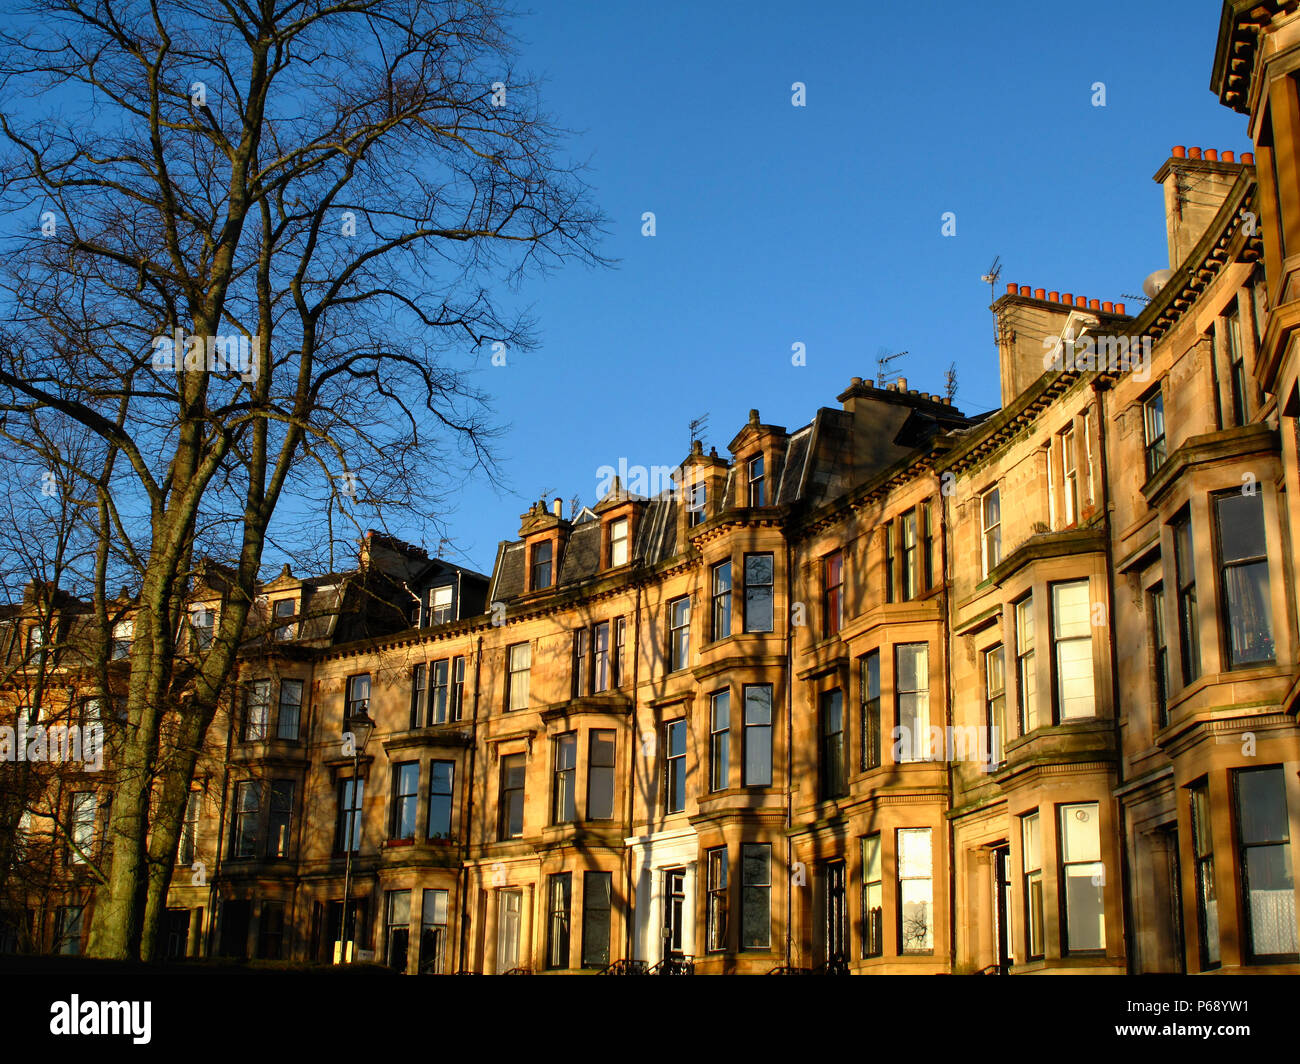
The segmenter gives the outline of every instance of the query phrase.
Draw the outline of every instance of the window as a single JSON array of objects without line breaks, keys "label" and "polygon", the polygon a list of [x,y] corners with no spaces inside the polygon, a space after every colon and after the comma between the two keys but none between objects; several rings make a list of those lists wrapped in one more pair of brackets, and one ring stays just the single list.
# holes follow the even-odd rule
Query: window
[{"label": "window", "polygon": [[55,940],[54,953],[62,955],[79,955],[81,951],[81,943],[83,907],[78,905],[72,906],[61,906],[56,909],[54,934]]},{"label": "window", "polygon": [[573,633],[572,668],[572,697],[579,698],[590,693],[590,632],[586,627],[575,629]]},{"label": "window", "polygon": [[419,762],[404,762],[393,766],[393,781],[392,808],[390,828],[390,838],[397,840],[414,840],[416,829],[416,817],[419,787]]},{"label": "window", "polygon": [[1239,769],[1234,772],[1236,812],[1247,959],[1255,963],[1295,963],[1300,957],[1300,946],[1297,939],[1296,894],[1292,873],[1284,768],[1280,765],[1253,769]]},{"label": "window", "polygon": [[429,725],[443,724],[448,718],[449,690],[449,661],[445,659],[431,663],[432,683],[429,701],[428,720]]},{"label": "window", "polygon": [[673,601],[669,604],[670,626],[669,640],[670,660],[670,671],[677,671],[687,667],[689,660],[689,639],[690,601],[687,596]]},{"label": "window", "polygon": [[698,481],[689,486],[687,490],[687,511],[688,527],[693,528],[704,522],[706,518],[706,486],[704,482]]},{"label": "window", "polygon": [[1091,619],[1088,580],[1052,585],[1054,659],[1055,669],[1056,720],[1060,722],[1095,716],[1095,687],[1092,650]]},{"label": "window", "polygon": [[552,823],[559,824],[573,822],[576,818],[575,788],[576,784],[577,732],[571,732],[555,737],[554,744]]},{"label": "window", "polygon": [[727,932],[728,887],[727,848],[725,846],[707,850],[706,952],[720,952],[726,950]]},{"label": "window", "polygon": [[508,648],[507,711],[523,710],[527,708],[529,703],[529,692],[531,653],[530,643],[515,644]]},{"label": "window", "polygon": [[[133,620],[124,620],[113,625],[110,655],[111,660],[125,660],[129,658],[133,636]],[[42,631],[38,627],[35,631]]]},{"label": "window", "polygon": [[1190,684],[1200,675],[1199,622],[1195,579],[1193,542],[1190,515],[1185,514],[1174,523],[1175,571],[1176,577],[1181,667],[1184,686]]},{"label": "window", "polygon": [[896,762],[923,761],[930,759],[929,669],[928,643],[900,644],[895,649],[896,716],[898,727],[895,748]]},{"label": "window", "polygon": [[211,646],[215,627],[215,613],[210,607],[202,606],[194,609],[191,614],[191,623],[193,628],[194,650],[206,650]]},{"label": "window", "polygon": [[893,602],[895,598],[895,535],[894,526],[892,522],[885,525],[883,529],[884,541],[884,568],[885,602]]},{"label": "window", "polygon": [[681,812],[685,807],[686,773],[686,722],[683,718],[665,724],[665,792],[665,813]]},{"label": "window", "polygon": [[909,600],[915,598],[918,592],[918,544],[916,511],[905,512],[900,521],[902,552],[902,584],[903,600]]},{"label": "window", "polygon": [[437,625],[450,622],[453,618],[454,585],[445,585],[430,589],[428,597],[428,624]]},{"label": "window", "polygon": [[418,964],[420,974],[440,974],[444,973],[448,915],[448,891],[441,889],[425,889],[422,894],[420,951]]},{"label": "window", "polygon": [[1000,644],[984,652],[985,704],[985,718],[989,733],[990,768],[996,768],[1005,763],[1006,706],[1005,675],[1004,670],[1005,660],[1004,647]]},{"label": "window", "polygon": [[603,968],[609,964],[611,929],[612,891],[612,873],[588,870],[583,877],[583,913],[582,968]]},{"label": "window", "polygon": [[545,589],[551,586],[552,580],[553,556],[553,543],[549,540],[532,544],[531,551],[531,571],[530,590],[535,591]]},{"label": "window", "polygon": [[549,969],[565,969],[569,968],[570,929],[571,872],[550,874],[548,881],[549,912],[546,962]]},{"label": "window", "polygon": [[929,828],[897,829],[900,953],[932,953],[934,946],[931,833]]},{"label": "window", "polygon": [[773,608],[774,574],[773,555],[769,553],[757,554],[746,554],[744,558],[745,604],[744,631],[749,632],[773,632]]},{"label": "window", "polygon": [[730,690],[725,689],[712,693],[710,699],[710,791],[724,790],[729,783],[730,711]]},{"label": "window", "polygon": [[96,795],[93,791],[73,793],[71,802],[70,833],[71,846],[69,851],[71,863],[79,865],[87,863],[93,856],[96,804]]},{"label": "window", "polygon": [[859,687],[862,724],[862,743],[861,766],[864,770],[878,767],[881,763],[881,692],[880,651],[873,650],[860,658],[860,682]]},{"label": "window", "polygon": [[771,846],[766,844],[742,844],[742,880],[741,949],[770,949],[771,913]]},{"label": "window", "polygon": [[267,854],[268,858],[285,858],[289,856],[290,835],[295,785],[293,780],[279,779],[272,781],[270,793]]},{"label": "window", "polygon": [[243,741],[263,741],[267,739],[269,728],[269,704],[270,680],[258,680],[249,683],[245,690],[244,730]]},{"label": "window", "polygon": [[1039,814],[1035,812],[1021,817],[1024,881],[1024,894],[1026,913],[1027,952],[1029,959],[1041,959],[1044,955],[1044,899],[1042,875]]},{"label": "window", "polygon": [[629,560],[629,520],[625,517],[611,521],[609,526],[610,560],[610,567],[614,568],[627,564]]},{"label": "window", "polygon": [[1228,667],[1234,668],[1272,662],[1276,652],[1271,630],[1270,587],[1262,497],[1257,488],[1254,494],[1232,491],[1215,497],[1221,579],[1222,625],[1226,644]]},{"label": "window", "polygon": [[1213,851],[1212,829],[1207,781],[1203,779],[1190,788],[1194,871],[1197,896],[1199,954],[1202,971],[1217,967],[1220,963],[1220,939],[1217,895]]},{"label": "window", "polygon": [[1247,392],[1248,385],[1244,361],[1244,350],[1241,340],[1240,317],[1235,299],[1229,312],[1224,319],[1224,344],[1230,380],[1233,425],[1240,426],[1245,425],[1248,419]]},{"label": "window", "polygon": [[1065,522],[1067,526],[1077,523],[1079,516],[1079,502],[1076,439],[1075,429],[1071,427],[1064,432],[1061,437],[1062,462],[1065,514]]},{"label": "window", "polygon": [[612,729],[594,729],[589,732],[589,745],[587,791],[587,818],[595,820],[613,819],[614,815],[614,799],[616,740],[616,732]]},{"label": "window", "polygon": [[838,634],[841,629],[843,621],[843,554],[837,550],[823,559],[823,615],[824,631],[827,637]]},{"label": "window", "polygon": [[286,623],[296,614],[296,600],[291,598],[275,600],[272,605],[274,628],[274,639],[281,641],[296,639],[296,625],[292,623]]},{"label": "window", "polygon": [[348,778],[339,782],[339,800],[335,847],[337,852],[343,853],[349,850],[355,853],[359,851],[362,824],[361,820],[362,800],[364,792],[364,780]]},{"label": "window", "polygon": [[465,658],[461,656],[453,657],[450,720],[457,723],[462,719],[464,700],[465,672]]},{"label": "window", "polygon": [[731,562],[728,560],[713,566],[711,570],[711,601],[712,605],[711,616],[711,635],[713,642],[731,636],[731,609],[732,593]]},{"label": "window", "polygon": [[861,839],[862,853],[862,954],[864,958],[881,956],[883,952],[883,891],[881,845],[881,836],[877,833]]},{"label": "window", "polygon": [[523,753],[502,756],[500,760],[500,812],[499,833],[500,839],[509,839],[521,837],[523,833],[526,758]]},{"label": "window", "polygon": [[279,701],[277,719],[277,738],[285,740],[296,741],[299,737],[304,681],[296,679],[282,679],[279,686]]},{"label": "window", "polygon": [[368,673],[352,675],[347,678],[346,707],[346,717],[352,717],[362,715],[368,715],[368,706],[370,694],[370,677]]},{"label": "window", "polygon": [[753,507],[766,506],[764,459],[760,453],[747,462],[748,506]]},{"label": "window", "polygon": [[933,586],[934,582],[933,561],[933,531],[931,503],[927,501],[920,507],[922,536],[921,559],[921,576],[923,589],[927,589]]},{"label": "window", "polygon": [[386,913],[385,958],[387,966],[396,971],[405,973],[407,967],[409,950],[410,898],[411,890],[393,890],[386,893]]},{"label": "window", "polygon": [[421,721],[427,695],[427,665],[423,663],[412,666],[411,700],[409,716],[409,728],[414,729],[421,727]]},{"label": "window", "polygon": [[836,798],[847,793],[844,756],[845,745],[842,690],[835,688],[822,693],[820,698],[821,738],[821,785],[823,798]]},{"label": "window", "polygon": [[250,858],[258,856],[261,785],[259,781],[244,781],[237,784],[234,815],[234,837],[232,841],[231,856],[237,858]]},{"label": "window", "polygon": [[615,618],[614,627],[614,634],[615,644],[612,664],[613,676],[613,683],[616,688],[624,686],[625,678],[626,617]]},{"label": "window", "polygon": [[178,852],[177,865],[182,868],[189,868],[195,860],[197,829],[201,808],[201,792],[191,790],[187,799]]},{"label": "window", "polygon": [[1143,419],[1145,466],[1148,479],[1161,468],[1167,457],[1167,450],[1162,391],[1158,388],[1143,403]]},{"label": "window", "polygon": [[994,488],[985,492],[981,497],[981,543],[982,577],[987,578],[992,571],[1001,561],[1000,499],[999,489]]},{"label": "window", "polygon": [[610,647],[610,623],[606,621],[595,625],[593,630],[594,656],[593,670],[594,692],[598,694],[608,691],[611,686]]},{"label": "window", "polygon": [[1092,950],[1099,951],[1105,949],[1104,872],[1100,851],[1099,806],[1095,803],[1078,803],[1058,806],[1060,841],[1060,871],[1064,897],[1064,952],[1069,953]]},{"label": "window", "polygon": [[1037,684],[1033,596],[1026,596],[1015,603],[1016,651],[1016,674],[1019,705],[1019,731],[1023,736],[1039,726],[1039,709],[1037,695]]},{"label": "window", "polygon": [[773,689],[771,684],[745,685],[743,690],[744,700],[744,773],[742,782],[744,786],[772,786],[772,703]]},{"label": "window", "polygon": [[431,766],[427,835],[431,840],[447,840],[452,838],[453,788],[455,769],[455,762],[447,760],[433,760]]},{"label": "window", "polygon": [[1165,618],[1163,584],[1158,584],[1148,591],[1148,600],[1150,607],[1151,635],[1154,658],[1155,698],[1157,714],[1157,727],[1162,728],[1168,725],[1168,701],[1170,690],[1170,682],[1168,662],[1168,648],[1165,630]]}]

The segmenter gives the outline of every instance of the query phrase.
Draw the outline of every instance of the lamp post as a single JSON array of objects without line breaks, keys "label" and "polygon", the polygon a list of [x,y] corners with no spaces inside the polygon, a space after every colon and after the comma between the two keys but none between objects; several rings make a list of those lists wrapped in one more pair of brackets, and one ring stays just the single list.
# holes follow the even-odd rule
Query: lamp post
[{"label": "lamp post", "polygon": [[353,845],[353,837],[356,836],[356,848],[359,849],[364,824],[360,794],[359,760],[375,727],[375,722],[368,715],[366,701],[349,705],[348,715],[344,719],[344,742],[351,735],[354,771],[352,779],[353,787],[352,800],[346,823],[346,853],[345,876],[341,918],[341,940],[335,962],[342,963],[347,943],[354,941],[348,934],[348,916],[350,897]]}]

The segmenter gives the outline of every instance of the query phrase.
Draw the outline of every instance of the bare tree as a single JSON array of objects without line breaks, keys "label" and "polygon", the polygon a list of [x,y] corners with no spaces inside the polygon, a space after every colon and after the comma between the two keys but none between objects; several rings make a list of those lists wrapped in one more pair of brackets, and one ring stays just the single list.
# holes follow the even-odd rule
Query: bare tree
[{"label": "bare tree", "polygon": [[[93,505],[98,539],[88,595],[101,628],[108,625],[112,587],[129,585],[137,606],[111,827],[111,861],[95,909],[88,952],[107,957],[151,957],[196,756],[243,639],[277,506],[288,500],[298,509],[327,483],[333,496],[356,493],[349,506],[428,512],[430,495],[447,469],[487,461],[488,421],[483,399],[466,377],[469,354],[519,350],[532,341],[529,321],[503,311],[487,286],[574,258],[601,263],[593,245],[602,224],[576,168],[561,159],[563,135],[537,108],[535,86],[515,74],[505,15],[491,3],[474,0],[153,0],[38,0],[0,35],[0,130],[6,141],[0,209],[10,214],[0,286],[8,297],[8,324],[0,333],[0,411],[22,411],[39,424],[73,421],[100,443],[74,475]],[[212,645],[177,686],[177,666],[189,584],[202,554],[227,560],[232,574]]]}]

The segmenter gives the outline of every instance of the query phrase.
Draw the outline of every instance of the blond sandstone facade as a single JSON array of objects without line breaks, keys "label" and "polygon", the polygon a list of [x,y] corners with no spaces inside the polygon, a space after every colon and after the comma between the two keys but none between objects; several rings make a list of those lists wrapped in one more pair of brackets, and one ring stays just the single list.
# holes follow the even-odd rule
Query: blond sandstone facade
[{"label": "blond sandstone facade", "polygon": [[[1300,971],[1295,919],[1300,866],[1300,626],[1297,615],[1300,375],[1300,16],[1269,0],[1225,4],[1213,84],[1222,101],[1250,118],[1254,156],[1177,149],[1161,168],[1172,276],[1135,318],[1121,306],[1013,284],[996,302],[1003,408],[972,418],[934,397],[853,380],[837,401],[794,432],[751,416],[722,457],[695,449],[675,475],[676,491],[643,498],[620,484],[570,521],[536,503],[498,553],[490,580],[461,572],[436,613],[431,592],[453,576],[391,540],[383,563],[422,604],[407,620],[358,637],[347,597],[285,575],[267,587],[268,601],[293,600],[284,617],[325,618],[247,653],[233,710],[219,721],[196,792],[193,846],[172,887],[171,954],[374,959],[411,972],[690,970],[700,974],[796,968],[865,973]],[[54,949],[54,900],[28,901],[33,944]],[[365,710],[375,732],[356,758],[344,745],[345,719]],[[1062,336],[1102,363],[1043,361]],[[357,919],[342,918],[345,878]]]}]

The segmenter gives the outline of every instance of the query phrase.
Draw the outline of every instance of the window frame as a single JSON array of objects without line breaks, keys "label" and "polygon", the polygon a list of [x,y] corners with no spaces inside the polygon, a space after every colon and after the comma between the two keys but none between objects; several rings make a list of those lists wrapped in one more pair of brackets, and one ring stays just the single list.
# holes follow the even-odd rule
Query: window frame
[{"label": "window frame", "polygon": [[[770,634],[776,630],[775,592],[776,584],[776,566],[774,553],[769,551],[744,552],[742,557],[743,609],[743,631],[747,634]],[[760,561],[765,558],[769,567],[769,579],[765,582],[750,581],[750,558]],[[754,619],[751,614],[760,610],[765,601],[767,613],[766,627],[761,627],[763,618]]]},{"label": "window frame", "polygon": [[[506,649],[507,663],[505,712],[520,712],[529,709],[531,661],[531,642],[522,642],[509,645]],[[518,662],[521,656],[524,660],[522,666]]]},{"label": "window frame", "polygon": [[[774,726],[775,710],[774,699],[775,689],[772,683],[751,683],[742,685],[742,787],[772,787],[774,778]],[[749,696],[750,690],[766,690],[767,721],[751,721],[749,710],[751,703]],[[763,780],[754,778],[751,772],[751,752],[760,748],[766,752],[767,779]]]}]

